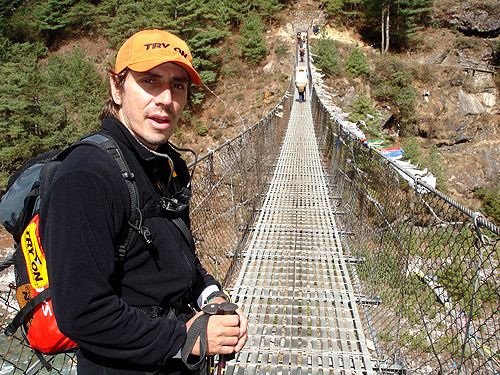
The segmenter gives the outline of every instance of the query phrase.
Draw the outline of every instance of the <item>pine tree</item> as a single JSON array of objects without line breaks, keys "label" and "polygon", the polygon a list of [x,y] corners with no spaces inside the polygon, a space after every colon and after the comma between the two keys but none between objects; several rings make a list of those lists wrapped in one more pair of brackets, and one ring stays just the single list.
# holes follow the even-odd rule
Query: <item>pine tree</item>
[{"label": "pine tree", "polygon": [[358,76],[363,75],[367,76],[370,72],[369,64],[367,59],[363,53],[359,48],[354,48],[349,55],[346,66],[346,71],[354,77]]},{"label": "pine tree", "polygon": [[63,147],[86,133],[97,129],[97,118],[106,94],[104,81],[93,63],[89,61],[81,50],[66,56],[49,58],[44,67],[39,67],[38,60],[45,50],[42,46],[29,43],[9,45],[9,59],[0,63],[0,131],[4,135],[0,140],[0,186],[4,186],[7,177],[20,166],[22,162],[42,152],[50,149]]},{"label": "pine tree", "polygon": [[358,21],[362,19],[364,15],[364,0],[322,0],[323,4],[325,5],[325,9],[329,16],[335,20],[340,23],[350,24]]},{"label": "pine tree", "polygon": [[405,44],[415,36],[416,32],[424,28],[424,26],[428,23],[432,9],[432,0],[399,0],[398,4],[399,14],[398,13],[399,18],[404,25],[404,40]]},{"label": "pine tree", "polygon": [[32,23],[41,33],[50,47],[54,39],[58,34],[62,30],[71,22],[68,16],[68,12],[74,4],[76,0],[47,0],[36,3],[33,9],[32,18]]},{"label": "pine tree", "polygon": [[257,65],[267,54],[267,50],[263,34],[263,26],[262,21],[259,15],[255,13],[250,13],[243,22],[240,28],[241,39],[240,44],[243,57],[253,65]]},{"label": "pine tree", "polygon": [[324,39],[322,38],[312,45],[313,53],[316,55],[315,60],[315,64],[326,74],[332,77],[339,75],[340,71],[339,55],[336,42],[330,39]]},{"label": "pine tree", "polygon": [[380,33],[381,54],[387,53],[391,45],[397,48],[404,48],[408,46],[409,42],[418,30],[420,30],[428,21],[430,13],[432,10],[432,0],[364,0],[366,21],[365,27],[374,29]]}]

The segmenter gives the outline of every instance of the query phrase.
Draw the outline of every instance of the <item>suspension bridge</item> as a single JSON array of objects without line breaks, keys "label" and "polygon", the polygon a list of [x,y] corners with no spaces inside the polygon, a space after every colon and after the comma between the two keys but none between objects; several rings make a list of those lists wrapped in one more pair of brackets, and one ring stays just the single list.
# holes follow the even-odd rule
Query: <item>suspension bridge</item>
[{"label": "suspension bridge", "polygon": [[[391,162],[364,146],[343,129],[325,106],[310,81],[305,102],[299,102],[292,80],[288,91],[272,111],[256,124],[202,157],[197,163],[191,214],[198,253],[202,261],[223,284],[249,317],[249,342],[227,368],[227,374],[500,374],[499,337],[499,228],[442,193],[416,179],[411,187]],[[0,345],[0,374],[46,373],[39,360],[22,342],[22,337],[15,336],[12,340],[3,339]],[[52,373],[76,374],[76,366],[71,353],[47,358],[53,365]],[[17,308],[11,288],[2,288],[2,327]],[[8,279],[12,277],[7,268],[1,277]]]}]

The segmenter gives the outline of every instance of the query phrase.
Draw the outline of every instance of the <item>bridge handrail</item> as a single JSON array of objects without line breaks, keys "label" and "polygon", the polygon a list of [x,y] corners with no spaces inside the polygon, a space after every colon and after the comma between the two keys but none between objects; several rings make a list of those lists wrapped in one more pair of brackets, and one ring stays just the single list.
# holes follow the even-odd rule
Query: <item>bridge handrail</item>
[{"label": "bridge handrail", "polygon": [[[426,183],[414,175],[413,175],[389,158],[385,157],[381,152],[371,145],[362,145],[371,151],[370,152],[375,153],[380,162],[390,164],[393,168],[398,170],[400,173],[404,174],[414,181],[415,188],[416,190],[418,185],[422,186],[427,191],[433,193],[477,222],[478,225],[486,228],[497,235],[500,235],[500,228],[485,218],[483,214],[477,211],[472,210],[460,203],[458,201]],[[339,128],[346,136],[357,142],[357,138],[353,137],[351,133],[344,129],[342,124],[333,116],[330,118],[337,124]],[[329,112],[327,108],[319,97],[314,87],[313,89],[313,94],[318,100],[324,111]]]},{"label": "bridge handrail", "polygon": [[500,271],[500,234],[497,226],[438,190],[415,178],[413,188],[401,174],[405,172],[376,150],[365,146],[336,120],[314,92],[311,101],[318,145],[322,152],[333,198],[341,214],[336,218],[341,233],[350,233],[341,237],[344,254],[357,261],[350,263],[350,273],[358,294],[366,300],[377,300],[378,304],[362,304],[363,324],[374,344],[374,357],[381,371],[420,373],[497,373],[500,366],[500,321],[498,311],[498,294],[500,282],[497,276]]}]

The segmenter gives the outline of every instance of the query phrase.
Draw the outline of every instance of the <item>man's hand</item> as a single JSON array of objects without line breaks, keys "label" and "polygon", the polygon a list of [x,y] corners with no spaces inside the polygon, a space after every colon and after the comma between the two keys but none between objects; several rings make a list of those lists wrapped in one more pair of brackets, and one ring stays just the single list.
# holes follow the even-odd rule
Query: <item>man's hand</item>
[{"label": "man's hand", "polygon": [[[207,328],[208,346],[206,355],[223,354],[230,354],[238,352],[243,348],[247,340],[247,329],[248,321],[239,308],[234,315],[213,315],[209,317]],[[190,354],[199,356],[199,338],[198,338]],[[200,312],[189,320],[186,325],[188,331],[195,319],[204,313]],[[217,299],[220,298],[222,303],[225,299],[218,297],[210,302],[218,303]]]}]

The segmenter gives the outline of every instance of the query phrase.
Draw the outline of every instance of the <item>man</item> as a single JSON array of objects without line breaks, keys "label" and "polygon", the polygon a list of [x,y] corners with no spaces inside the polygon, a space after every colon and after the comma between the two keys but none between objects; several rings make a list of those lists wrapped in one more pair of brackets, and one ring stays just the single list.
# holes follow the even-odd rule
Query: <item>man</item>
[{"label": "man", "polygon": [[[130,194],[116,162],[107,153],[83,144],[72,151],[57,171],[48,196],[41,206],[42,235],[47,253],[52,301],[60,330],[79,345],[77,356],[79,374],[191,374],[179,357],[189,329],[199,313],[193,317],[192,306],[225,301],[218,282],[204,270],[178,225],[173,222],[171,215],[141,215],[141,222],[136,228],[138,233],[119,268],[115,259],[117,248],[129,232]],[[192,59],[188,46],[178,37],[162,30],[145,30],[131,36],[119,50],[114,68],[110,73],[110,96],[101,115],[102,133],[115,140],[133,174],[138,190],[140,207],[159,207],[158,203],[179,193],[191,182],[186,164],[168,142],[175,129],[187,100],[190,83],[201,84],[200,76],[192,65]],[[247,320],[238,309],[237,315],[211,316],[207,325],[208,345],[207,354],[231,354],[241,350],[247,339]],[[189,213],[185,210],[177,215],[189,226]],[[199,345],[194,345],[191,355],[199,355]]]}]

